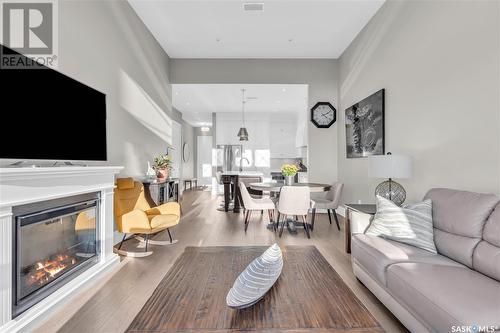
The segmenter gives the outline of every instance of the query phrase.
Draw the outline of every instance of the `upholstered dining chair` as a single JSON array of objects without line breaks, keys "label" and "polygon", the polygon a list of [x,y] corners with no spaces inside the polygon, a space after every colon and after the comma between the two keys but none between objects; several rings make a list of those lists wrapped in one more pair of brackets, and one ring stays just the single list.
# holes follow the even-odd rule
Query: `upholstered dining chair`
[{"label": "upholstered dining chair", "polygon": [[312,198],[311,201],[312,214],[311,225],[311,230],[314,230],[314,224],[316,212],[316,209],[326,209],[328,214],[330,224],[332,224],[331,213],[332,213],[335,219],[338,230],[340,230],[340,227],[337,215],[335,211],[338,208],[343,187],[343,183],[337,182],[332,184],[330,190],[326,194],[325,198]]},{"label": "upholstered dining chair", "polygon": [[307,237],[310,238],[309,225],[306,218],[310,208],[310,189],[306,186],[283,186],[281,189],[277,208],[279,213],[277,224],[279,225],[280,218],[284,219],[279,233],[280,238],[281,236],[288,216],[292,216],[296,217],[301,216],[304,224],[304,227]]},{"label": "upholstered dining chair", "polygon": [[[132,179],[134,178],[119,178],[116,182],[116,187],[114,195],[114,213],[118,231],[124,234],[123,238],[119,245],[115,250],[116,253],[127,256],[140,257],[151,255],[152,251],[148,252],[148,243],[154,245],[167,245],[176,243],[178,240],[173,240],[169,229],[179,223],[180,217],[180,205],[176,202],[169,202],[155,207],[151,207],[145,197],[143,184]],[[131,252],[121,250],[122,245],[126,238],[127,234],[133,234],[136,239],[144,243],[145,248],[144,252]],[[169,241],[155,240],[149,240],[150,236],[165,230],[169,233]]]},{"label": "upholstered dining chair", "polygon": [[247,230],[252,211],[260,211],[267,210],[268,212],[269,219],[272,220],[274,215],[275,205],[271,199],[267,198],[259,198],[261,199],[252,198],[244,182],[240,182],[239,186],[243,205],[246,211],[245,216],[245,233]]}]

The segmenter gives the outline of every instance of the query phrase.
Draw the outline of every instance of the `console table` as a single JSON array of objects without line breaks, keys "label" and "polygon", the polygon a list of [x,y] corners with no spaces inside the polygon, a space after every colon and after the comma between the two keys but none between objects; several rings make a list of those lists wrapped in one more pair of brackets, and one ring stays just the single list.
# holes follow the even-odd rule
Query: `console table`
[{"label": "console table", "polygon": [[351,240],[350,219],[350,215],[351,211],[354,211],[372,215],[376,213],[376,204],[345,204],[345,225],[344,229],[345,249],[346,254],[351,252]]},{"label": "console table", "polygon": [[142,182],[144,186],[145,196],[151,206],[157,206],[165,203],[170,201],[174,201],[178,202],[179,196],[179,179],[174,178],[159,182],[160,181],[155,180],[143,180]]}]

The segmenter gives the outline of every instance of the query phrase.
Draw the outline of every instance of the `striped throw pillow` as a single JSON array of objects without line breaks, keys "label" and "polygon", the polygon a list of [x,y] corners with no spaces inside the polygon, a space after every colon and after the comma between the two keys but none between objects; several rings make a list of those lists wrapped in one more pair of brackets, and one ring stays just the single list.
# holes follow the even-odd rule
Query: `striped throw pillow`
[{"label": "striped throw pillow", "polygon": [[377,236],[407,244],[435,253],[437,252],[433,238],[432,203],[430,199],[424,201],[419,203],[399,207],[391,201],[380,196],[377,196],[377,211],[371,224],[365,233],[366,235]]}]

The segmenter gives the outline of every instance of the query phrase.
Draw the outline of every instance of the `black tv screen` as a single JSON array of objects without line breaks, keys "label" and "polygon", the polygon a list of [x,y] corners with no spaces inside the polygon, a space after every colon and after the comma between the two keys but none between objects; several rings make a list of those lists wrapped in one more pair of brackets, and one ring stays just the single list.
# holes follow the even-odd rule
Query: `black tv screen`
[{"label": "black tv screen", "polygon": [[[106,133],[106,103],[104,94],[55,70],[47,68],[26,69],[0,68],[0,97],[1,101],[0,158],[7,159],[30,160],[48,160],[71,161],[77,160],[94,161],[103,161],[107,160]],[[14,51],[7,49],[10,54]],[[2,52],[6,47],[2,46]]]}]

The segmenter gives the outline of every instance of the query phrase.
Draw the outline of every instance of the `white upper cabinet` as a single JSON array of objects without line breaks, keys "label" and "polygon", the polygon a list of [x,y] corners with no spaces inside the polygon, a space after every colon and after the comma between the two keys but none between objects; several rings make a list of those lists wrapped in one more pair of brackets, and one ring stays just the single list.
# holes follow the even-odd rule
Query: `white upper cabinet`
[{"label": "white upper cabinet", "polygon": [[[243,144],[245,148],[254,150],[269,149],[270,158],[294,158],[298,157],[297,148],[298,137],[297,118],[292,114],[247,113],[245,124],[249,134],[249,141],[240,142],[237,136],[238,131],[241,125],[241,114],[235,113],[217,113],[216,120],[216,144]],[[301,133],[300,147],[306,146],[303,142],[305,135]],[[300,132],[303,133],[305,128],[303,125]]]},{"label": "white upper cabinet", "polygon": [[306,112],[302,113],[304,114],[299,114],[297,118],[296,134],[295,139],[295,147],[298,148],[307,147],[308,143],[308,134],[307,130],[308,122],[308,118]]},{"label": "white upper cabinet", "polygon": [[274,120],[270,122],[270,154],[271,158],[295,158],[296,156],[295,142],[296,132],[296,124],[295,119],[289,119],[285,118],[281,120]]}]

